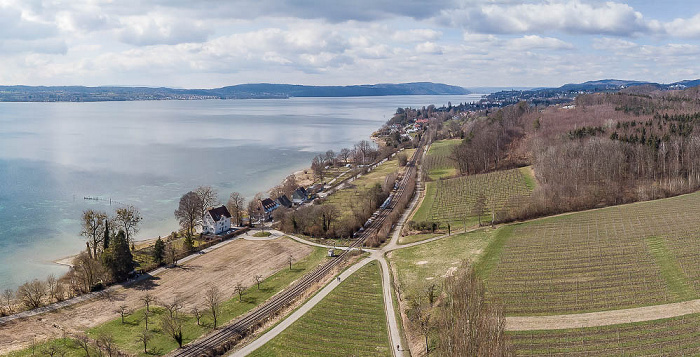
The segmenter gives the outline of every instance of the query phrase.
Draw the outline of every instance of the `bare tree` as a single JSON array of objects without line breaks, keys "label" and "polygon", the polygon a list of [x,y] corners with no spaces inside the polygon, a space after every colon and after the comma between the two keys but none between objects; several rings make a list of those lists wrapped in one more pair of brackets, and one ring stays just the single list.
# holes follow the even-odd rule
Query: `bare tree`
[{"label": "bare tree", "polygon": [[118,353],[118,349],[113,336],[111,334],[103,333],[98,336],[96,342],[97,340],[97,346],[108,353],[108,357],[112,357],[113,354]]},{"label": "bare tree", "polygon": [[167,242],[166,245],[165,249],[166,261],[169,265],[176,266],[177,264],[177,250],[173,244],[171,243],[173,242]]},{"label": "bare tree", "polygon": [[293,194],[293,193],[299,186],[295,175],[293,174],[286,177],[282,185],[282,189],[283,193],[289,197]]},{"label": "bare tree", "polygon": [[413,322],[419,329],[424,338],[424,341],[426,350],[426,354],[429,354],[429,335],[432,327],[430,306],[420,297],[410,300],[410,307],[407,313],[409,320]]},{"label": "bare tree", "polygon": [[200,321],[203,315],[203,312],[196,306],[191,309],[191,314],[195,317],[197,321],[197,325],[200,326]]},{"label": "bare tree", "polygon": [[336,155],[334,151],[332,150],[327,150],[324,156],[324,160],[326,165],[332,165],[334,164],[336,159]]},{"label": "bare tree", "polygon": [[18,288],[17,293],[17,298],[21,300],[27,307],[31,309],[41,307],[43,299],[47,293],[45,284],[41,281],[34,279],[33,281],[25,283]]},{"label": "bare tree", "polygon": [[198,196],[200,205],[199,210],[199,215],[198,219],[202,220],[208,209],[218,204],[218,195],[215,189],[210,186],[200,186],[193,192]]},{"label": "bare tree", "polygon": [[174,213],[179,222],[181,227],[186,230],[187,237],[192,239],[196,225],[203,215],[200,210],[202,206],[201,200],[197,193],[190,191],[181,197],[178,208]]},{"label": "bare tree", "polygon": [[12,306],[14,295],[15,297],[14,291],[10,289],[5,289],[2,294],[2,298],[7,310],[8,314],[8,315],[13,313],[13,304]]},{"label": "bare tree", "polygon": [[164,308],[169,312],[169,316],[172,318],[174,317],[178,317],[178,313],[183,307],[181,298],[179,296],[175,296],[171,302],[169,303],[163,303]]},{"label": "bare tree", "polygon": [[486,198],[484,194],[480,192],[477,196],[476,201],[475,201],[471,211],[472,215],[477,215],[478,219],[479,226],[481,226],[481,217],[484,213],[486,208]]},{"label": "bare tree", "polygon": [[248,202],[247,210],[249,217],[251,226],[255,220],[263,219],[262,218],[263,213],[261,201],[263,196],[262,193],[258,193],[250,202]]},{"label": "bare tree", "polygon": [[245,290],[245,287],[239,282],[237,282],[234,288],[234,292],[238,294],[239,296],[239,301],[242,301],[242,296]]},{"label": "bare tree", "polygon": [[137,208],[131,205],[123,208],[117,208],[116,213],[115,221],[125,233],[126,239],[128,243],[130,243],[132,250],[134,249],[134,238],[139,229],[139,225],[143,218]]},{"label": "bare tree", "polygon": [[144,349],[144,353],[148,353],[147,350],[147,346],[149,341],[151,341],[152,337],[152,333],[146,329],[145,329],[138,333],[136,340],[136,342],[140,342],[143,343]]},{"label": "bare tree", "polygon": [[55,344],[48,344],[41,348],[42,355],[43,354],[50,357],[58,356],[62,356],[65,355],[65,351],[59,346]]},{"label": "bare tree", "polygon": [[182,320],[178,316],[166,315],[162,319],[161,324],[162,330],[174,340],[178,344],[179,348],[182,348],[183,341]]},{"label": "bare tree", "polygon": [[314,179],[318,180],[322,180],[324,176],[325,169],[325,165],[323,155],[317,155],[319,156],[315,156],[312,160],[311,167],[314,175]]},{"label": "bare tree", "polygon": [[83,334],[79,334],[81,335],[77,335],[74,339],[80,348],[82,348],[85,352],[86,357],[90,357],[90,346],[91,348],[90,340],[88,336]]},{"label": "bare tree", "polygon": [[150,311],[149,310],[145,310],[144,309],[143,314],[145,325],[145,329],[148,330],[149,318],[151,315]]},{"label": "bare tree", "polygon": [[125,322],[125,317],[129,316],[130,314],[130,312],[127,305],[120,305],[116,312],[120,314],[121,318],[121,323],[124,324]]},{"label": "bare tree", "polygon": [[82,221],[82,229],[81,234],[88,239],[88,245],[92,250],[92,258],[97,259],[98,257],[98,249],[102,246],[101,244],[104,237],[104,225],[107,218],[107,213],[91,210],[87,210],[83,212]]},{"label": "bare tree", "polygon": [[230,194],[229,199],[227,203],[227,208],[232,216],[236,225],[240,227],[242,223],[243,213],[245,209],[245,199],[239,192],[234,192]]},{"label": "bare tree", "polygon": [[257,284],[258,291],[259,289],[260,291],[260,285],[263,280],[263,276],[261,275],[254,275],[254,278]]},{"label": "bare tree", "polygon": [[46,282],[46,287],[48,291],[49,299],[52,300],[58,300],[56,292],[57,292],[58,283],[56,278],[55,275],[51,274],[47,277]]},{"label": "bare tree", "polygon": [[292,254],[289,254],[288,258],[289,268],[291,270],[292,270],[292,266],[293,260],[294,258]]},{"label": "bare tree", "polygon": [[139,299],[145,304],[146,308],[146,311],[150,312],[150,303],[151,303],[156,301],[156,297],[149,293],[148,293],[143,296]]},{"label": "bare tree", "polygon": [[212,286],[206,290],[205,295],[205,303],[212,316],[213,322],[213,328],[216,329],[218,317],[219,315],[222,298],[220,290],[216,286]]},{"label": "bare tree", "polygon": [[94,286],[105,276],[105,270],[102,264],[97,259],[93,259],[88,252],[82,252],[73,259],[73,266],[69,272],[69,279],[75,284],[74,288],[80,285],[80,291],[87,292]]}]

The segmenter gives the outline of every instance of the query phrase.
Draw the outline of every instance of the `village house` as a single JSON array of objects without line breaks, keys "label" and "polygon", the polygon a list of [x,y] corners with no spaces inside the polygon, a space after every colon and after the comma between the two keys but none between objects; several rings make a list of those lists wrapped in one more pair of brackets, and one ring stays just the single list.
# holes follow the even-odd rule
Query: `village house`
[{"label": "village house", "polygon": [[291,200],[285,195],[282,195],[276,199],[276,201],[279,205],[287,208],[291,208],[292,206],[293,205]]},{"label": "village house", "polygon": [[272,217],[272,212],[280,206],[279,203],[269,198],[268,198],[261,200],[261,205],[264,211],[264,220],[270,220]]},{"label": "village house", "polygon": [[293,193],[292,197],[292,201],[295,205],[299,205],[302,204],[308,200],[308,194],[305,188],[303,187],[298,187]]},{"label": "village house", "polygon": [[224,205],[214,208],[210,208],[205,214],[203,218],[202,229],[202,234],[214,234],[216,235],[224,233],[231,229],[231,215],[226,207]]}]

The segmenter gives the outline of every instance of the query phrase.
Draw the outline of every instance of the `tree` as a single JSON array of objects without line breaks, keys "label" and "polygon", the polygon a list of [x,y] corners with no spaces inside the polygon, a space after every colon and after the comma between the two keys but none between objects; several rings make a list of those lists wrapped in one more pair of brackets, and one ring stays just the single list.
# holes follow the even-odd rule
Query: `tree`
[{"label": "tree", "polygon": [[245,209],[245,199],[240,193],[236,192],[232,192],[227,203],[227,208],[232,216],[234,222],[237,226],[241,226],[242,224],[243,213]]},{"label": "tree", "polygon": [[177,250],[173,244],[171,243],[173,242],[168,242],[165,247],[166,259],[167,264],[174,266],[178,265],[177,264]]},{"label": "tree", "polygon": [[145,329],[148,330],[149,318],[151,315],[150,311],[149,310],[145,310],[144,309],[143,314],[145,325]]},{"label": "tree", "polygon": [[14,293],[13,290],[9,289],[5,289],[2,294],[2,298],[4,303],[5,304],[8,315],[13,313],[13,307],[12,302],[14,297]]},{"label": "tree", "polygon": [[162,329],[166,334],[173,338],[174,342],[178,343],[179,348],[182,348],[183,341],[182,322],[181,318],[177,316],[168,315],[164,315],[161,321]]},{"label": "tree", "polygon": [[444,297],[437,309],[435,324],[437,331],[437,348],[440,355],[453,356],[510,356],[514,354],[505,334],[505,318],[502,307],[496,303],[492,302],[487,303],[484,286],[471,267],[465,265],[454,275],[445,279],[444,284]]},{"label": "tree", "polygon": [[191,314],[196,318],[198,327],[199,326],[201,326],[200,321],[203,315],[202,311],[196,306],[191,309]]},{"label": "tree", "polygon": [[80,348],[82,348],[85,352],[86,357],[90,357],[90,340],[88,336],[83,334],[77,335],[74,339]]},{"label": "tree", "polygon": [[200,186],[193,192],[198,196],[199,200],[199,214],[198,219],[203,220],[206,213],[208,209],[218,204],[218,195],[215,189],[210,186]]},{"label": "tree", "polygon": [[33,281],[25,283],[18,288],[17,293],[17,298],[23,302],[29,309],[37,308],[41,306],[43,298],[45,297],[47,293],[45,284],[37,279],[34,279]]},{"label": "tree", "polygon": [[336,155],[334,151],[332,150],[327,150],[324,156],[324,160],[327,166],[328,165],[333,165],[336,159]]},{"label": "tree", "polygon": [[[431,310],[429,305],[420,297],[410,301],[410,307],[407,313],[409,320],[416,324],[424,338],[426,354],[429,354],[429,335],[432,327],[431,320]],[[459,355],[450,355],[454,357]]]},{"label": "tree", "polygon": [[338,156],[343,160],[343,163],[347,165],[348,163],[348,158],[349,158],[351,154],[351,150],[347,148],[342,148]]},{"label": "tree", "polygon": [[91,291],[92,288],[97,285],[104,275],[104,268],[100,262],[96,259],[92,258],[90,254],[85,252],[82,252],[73,259],[73,265],[69,273],[69,278],[74,280],[74,281],[80,288],[84,292]]},{"label": "tree", "polygon": [[202,216],[199,209],[203,206],[201,200],[197,193],[190,191],[181,197],[178,208],[174,213],[179,222],[181,227],[186,230],[186,236],[190,238],[192,237],[197,223]]},{"label": "tree", "polygon": [[237,282],[234,288],[234,292],[238,294],[239,296],[239,301],[242,301],[242,296],[245,290],[245,287],[239,282]]},{"label": "tree", "polygon": [[92,258],[98,259],[98,249],[103,241],[104,235],[104,223],[107,218],[106,213],[92,210],[87,210],[83,212],[82,221],[82,229],[81,234],[88,239],[88,245],[92,250]]},{"label": "tree", "polygon": [[165,256],[165,244],[161,237],[159,236],[154,245],[152,256],[157,265],[161,265],[163,263]]},{"label": "tree", "polygon": [[170,317],[178,317],[179,313],[179,312],[183,307],[181,298],[179,296],[175,296],[171,302],[169,303],[163,303],[163,305],[168,312]]},{"label": "tree", "polygon": [[146,311],[150,312],[150,303],[154,302],[156,300],[154,296],[149,293],[148,293],[140,298],[140,300],[144,303],[146,307]]},{"label": "tree", "polygon": [[131,205],[123,208],[116,209],[116,214],[115,221],[124,232],[126,237],[127,242],[130,244],[132,249],[134,248],[134,241],[135,235],[139,230],[139,225],[143,218],[137,208]]},{"label": "tree", "polygon": [[289,269],[292,270],[293,256],[294,255],[289,254],[288,257]]},{"label": "tree", "polygon": [[109,248],[110,242],[110,230],[109,221],[107,218],[104,223],[104,227],[105,227],[103,235],[103,251],[105,251]]},{"label": "tree", "polygon": [[251,226],[255,221],[262,219],[262,213],[263,215],[261,201],[263,196],[260,192],[254,196],[254,198],[248,203],[247,210],[249,217]]},{"label": "tree", "polygon": [[315,181],[316,180],[322,180],[324,175],[325,170],[325,166],[324,159],[323,155],[317,155],[312,159],[311,168],[313,172]]},{"label": "tree", "polygon": [[144,353],[147,353],[147,346],[148,342],[152,339],[152,335],[151,332],[146,329],[145,329],[138,333],[136,340],[136,342],[140,342],[143,343],[144,349]]},{"label": "tree", "polygon": [[291,197],[291,196],[295,190],[299,187],[296,177],[294,174],[293,174],[286,177],[282,185],[282,192],[289,197]]},{"label": "tree", "polygon": [[217,325],[218,316],[219,316],[220,307],[222,299],[220,290],[215,286],[211,286],[206,290],[205,295],[205,304],[212,316],[213,322],[213,328],[216,329]]},{"label": "tree", "polygon": [[114,281],[120,282],[126,280],[130,272],[132,272],[134,268],[133,256],[129,247],[124,231],[121,229],[115,237],[112,245],[103,255],[103,264],[109,271]]},{"label": "tree", "polygon": [[57,291],[58,293],[58,282],[56,278],[53,274],[50,274],[47,278],[46,283],[46,287],[48,291],[49,299],[52,300],[58,300]]},{"label": "tree", "polygon": [[478,218],[479,226],[481,226],[481,217],[484,213],[486,208],[486,198],[484,194],[480,192],[477,196],[477,197],[472,208],[472,215],[476,215]]},{"label": "tree", "polygon": [[47,356],[52,357],[57,356],[61,356],[65,355],[65,351],[59,346],[55,344],[48,344],[41,348],[42,353]]},{"label": "tree", "polygon": [[112,357],[113,353],[118,353],[118,349],[115,342],[114,338],[111,334],[103,333],[97,337],[97,346],[108,353],[108,357]]},{"label": "tree", "polygon": [[125,317],[129,316],[130,314],[130,312],[127,305],[120,305],[116,312],[120,314],[121,318],[121,323],[124,324],[125,322]]},{"label": "tree", "polygon": [[254,278],[257,284],[258,291],[259,289],[260,291],[260,285],[263,280],[263,276],[261,275],[254,275]]}]

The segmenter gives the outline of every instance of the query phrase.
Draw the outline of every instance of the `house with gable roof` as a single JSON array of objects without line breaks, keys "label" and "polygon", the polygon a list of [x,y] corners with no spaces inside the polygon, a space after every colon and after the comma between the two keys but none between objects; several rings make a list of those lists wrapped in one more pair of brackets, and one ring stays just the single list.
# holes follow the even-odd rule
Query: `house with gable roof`
[{"label": "house with gable roof", "polygon": [[223,206],[208,209],[203,218],[202,229],[202,234],[213,234],[217,235],[229,231],[231,228],[231,215],[225,205],[221,205]]}]

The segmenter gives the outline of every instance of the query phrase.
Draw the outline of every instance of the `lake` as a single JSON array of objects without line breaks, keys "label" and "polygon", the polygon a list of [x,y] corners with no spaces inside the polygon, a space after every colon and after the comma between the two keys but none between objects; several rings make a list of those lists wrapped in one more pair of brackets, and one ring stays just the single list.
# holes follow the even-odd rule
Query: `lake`
[{"label": "lake", "polygon": [[[144,217],[137,240],[167,235],[178,227],[173,213],[182,194],[201,185],[210,185],[217,189],[222,203],[235,190],[248,198],[277,184],[292,172],[308,167],[313,156],[330,149],[338,151],[366,138],[393,115],[397,107],[416,107],[479,100],[480,95],[461,96],[409,96],[235,100],[114,102],[80,103],[0,103],[0,289],[14,288],[28,280],[66,273],[67,267],[52,263],[57,259],[74,254],[85,247],[85,239],[80,236],[80,218],[83,210],[90,208],[113,213],[116,208],[128,204],[138,207]],[[82,199],[99,196],[99,201]]]}]

